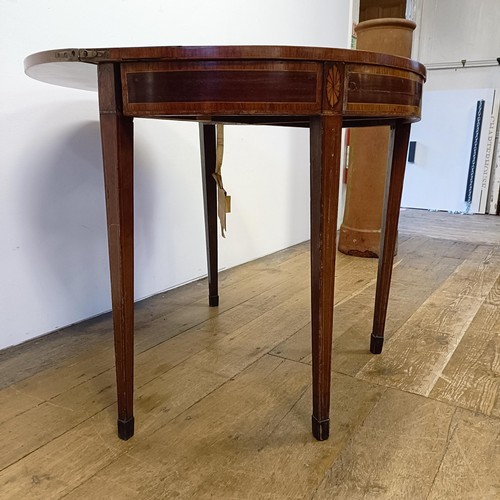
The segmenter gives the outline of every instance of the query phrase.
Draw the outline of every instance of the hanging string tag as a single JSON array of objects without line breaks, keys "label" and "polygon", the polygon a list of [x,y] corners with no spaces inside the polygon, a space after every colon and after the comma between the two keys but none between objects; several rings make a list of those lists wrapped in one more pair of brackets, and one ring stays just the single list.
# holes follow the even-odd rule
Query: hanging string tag
[{"label": "hanging string tag", "polygon": [[231,198],[224,189],[221,171],[222,167],[224,143],[224,133],[222,124],[216,124],[216,168],[213,175],[218,187],[217,194],[218,192],[218,216],[220,221],[222,237],[225,237],[226,225],[226,214],[231,212]]}]

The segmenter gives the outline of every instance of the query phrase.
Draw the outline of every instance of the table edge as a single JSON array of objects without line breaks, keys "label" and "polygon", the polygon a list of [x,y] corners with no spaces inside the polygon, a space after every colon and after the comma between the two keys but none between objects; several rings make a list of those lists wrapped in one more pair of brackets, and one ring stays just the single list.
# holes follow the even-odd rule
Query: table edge
[{"label": "table edge", "polygon": [[37,65],[58,62],[77,62],[97,64],[104,62],[160,61],[177,60],[183,60],[190,61],[243,59],[250,60],[274,60],[354,63],[380,65],[411,71],[426,79],[426,70],[424,65],[417,61],[403,57],[382,53],[359,50],[321,47],[291,46],[183,46],[143,47],[99,48],[67,48],[46,50],[28,55],[24,61],[24,70],[27,75],[29,69]]}]

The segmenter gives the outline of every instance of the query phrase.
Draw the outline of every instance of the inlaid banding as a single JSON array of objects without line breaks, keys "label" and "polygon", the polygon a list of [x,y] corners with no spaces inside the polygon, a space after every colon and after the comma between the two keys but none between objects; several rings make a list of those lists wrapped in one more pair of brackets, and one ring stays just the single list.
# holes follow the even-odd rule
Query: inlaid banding
[{"label": "inlaid banding", "polygon": [[413,106],[419,106],[422,89],[422,84],[414,79],[404,78],[397,76],[379,74],[350,72],[347,87],[347,103],[395,104]]}]

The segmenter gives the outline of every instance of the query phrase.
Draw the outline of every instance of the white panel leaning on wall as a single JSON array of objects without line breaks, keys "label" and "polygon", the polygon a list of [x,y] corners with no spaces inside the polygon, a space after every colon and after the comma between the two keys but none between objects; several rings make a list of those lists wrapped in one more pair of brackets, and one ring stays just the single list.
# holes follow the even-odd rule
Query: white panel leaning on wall
[{"label": "white panel leaning on wall", "polygon": [[486,209],[486,213],[500,215],[500,127],[499,123],[500,119],[500,89],[495,90],[495,101],[491,118],[488,136],[487,151],[487,155],[491,164],[491,174],[489,187],[488,200]]}]

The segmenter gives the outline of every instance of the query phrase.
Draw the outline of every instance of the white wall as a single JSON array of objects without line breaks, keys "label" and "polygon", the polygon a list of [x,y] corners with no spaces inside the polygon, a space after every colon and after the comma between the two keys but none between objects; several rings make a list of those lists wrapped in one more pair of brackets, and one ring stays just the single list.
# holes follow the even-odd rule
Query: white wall
[{"label": "white wall", "polygon": [[489,88],[500,88],[500,67],[491,67],[466,68],[458,69],[429,70],[425,89],[426,91],[437,90],[453,90],[466,89]]},{"label": "white wall", "polygon": [[[423,98],[422,121],[413,127],[411,140],[417,141],[416,163],[407,165],[402,205],[412,207],[464,211],[463,199],[465,192],[475,110],[475,96],[481,97],[485,92],[490,95],[491,91],[471,89],[485,89],[500,88],[500,66],[478,67],[468,67],[456,69],[428,69]],[[456,63],[461,66],[460,61],[496,60],[500,55],[500,2],[496,0],[484,0],[473,2],[469,0],[414,0],[414,18],[417,23],[413,46],[412,57],[429,66],[441,63]]]},{"label": "white wall", "polygon": [[[12,345],[110,309],[104,199],[96,94],[34,82],[23,74],[22,65],[25,55],[50,48],[150,45],[257,44],[317,45],[347,47],[350,40],[350,2],[343,0],[213,0],[155,1],[123,0],[89,0],[80,4],[63,0],[13,0],[0,2],[0,44],[2,51],[0,126],[2,161],[0,172],[0,260],[2,270],[0,284],[0,348]],[[148,296],[206,274],[197,124],[136,120],[136,298]],[[227,127],[223,173],[225,185],[233,199],[233,213],[228,216],[228,238],[221,241],[220,267],[234,266],[309,238],[309,151],[307,130],[248,127]]]},{"label": "white wall", "polygon": [[499,39],[498,28],[500,20],[500,3],[496,0],[482,0],[478,1],[462,0],[420,0],[421,18],[420,16],[421,27],[418,50],[418,54],[421,60],[426,63],[437,63],[453,61],[494,58],[499,57]]},{"label": "white wall", "polygon": [[[415,0],[417,29],[415,34],[412,57],[426,64],[457,62],[461,61],[494,60],[500,56],[500,2],[496,0],[471,1],[467,0]],[[427,82],[423,91],[454,89],[495,88],[500,87],[500,66],[477,68],[469,67],[457,69],[429,69]]]}]

